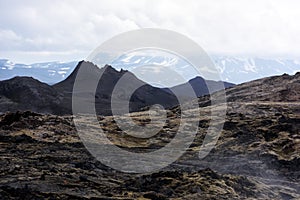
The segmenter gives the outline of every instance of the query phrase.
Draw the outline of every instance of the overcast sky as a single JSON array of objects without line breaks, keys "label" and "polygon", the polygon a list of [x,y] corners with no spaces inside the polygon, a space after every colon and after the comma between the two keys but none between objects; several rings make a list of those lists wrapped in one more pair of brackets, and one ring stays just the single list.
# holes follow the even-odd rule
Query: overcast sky
[{"label": "overcast sky", "polygon": [[147,0],[136,0],[78,1],[74,0],[70,1],[49,0],[37,1],[10,1],[0,0],[0,58],[8,58],[13,61],[27,63],[43,61],[61,61],[78,60],[86,58],[92,50],[104,41],[117,34],[126,31],[141,28],[163,28],[173,30],[185,34],[199,44],[210,54],[233,55],[268,57],[300,57],[300,1],[284,0],[279,1],[275,0],[227,0],[214,1],[186,0],[179,1],[171,0],[161,0],[157,1]]}]

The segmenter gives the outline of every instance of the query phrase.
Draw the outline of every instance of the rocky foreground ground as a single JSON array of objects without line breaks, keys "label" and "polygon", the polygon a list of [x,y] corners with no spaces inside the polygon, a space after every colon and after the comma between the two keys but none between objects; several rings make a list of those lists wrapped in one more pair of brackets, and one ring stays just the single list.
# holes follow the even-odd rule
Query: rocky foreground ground
[{"label": "rocky foreground ground", "polygon": [[[105,166],[98,161],[86,150],[77,133],[71,116],[42,115],[31,112],[23,112],[7,113],[0,116],[0,199],[165,199],[300,199],[300,189],[300,107],[298,102],[258,102],[240,102],[228,103],[226,119],[222,133],[215,147],[205,159],[198,159],[198,153],[210,120],[209,115],[210,107],[202,107],[199,119],[199,130],[192,145],[179,160],[158,172],[145,174],[122,173]],[[159,134],[150,140],[144,139],[135,139],[126,135],[117,126],[112,117],[99,117],[99,125],[105,130],[108,137],[114,144],[132,151],[138,151],[161,148],[173,138],[178,128],[178,114],[177,109],[168,111],[169,120]],[[148,123],[147,116],[147,111],[131,114],[135,121],[142,125]],[[88,123],[89,118],[81,118]]]}]

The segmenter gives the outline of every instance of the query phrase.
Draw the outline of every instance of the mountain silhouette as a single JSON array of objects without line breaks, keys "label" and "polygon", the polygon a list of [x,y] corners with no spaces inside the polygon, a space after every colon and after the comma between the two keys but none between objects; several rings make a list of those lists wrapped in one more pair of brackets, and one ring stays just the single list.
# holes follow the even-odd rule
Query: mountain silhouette
[{"label": "mountain silhouette", "polygon": [[[134,112],[153,105],[158,104],[166,108],[171,108],[179,104],[178,100],[175,94],[185,98],[188,100],[190,96],[186,91],[189,83],[198,97],[209,93],[206,83],[216,92],[224,84],[225,87],[230,87],[234,84],[218,81],[206,81],[200,77],[193,78],[187,83],[176,86],[170,89],[154,87],[137,78],[134,74],[126,70],[122,70],[118,71],[109,65],[100,68],[90,62],[80,61],[70,75],[64,80],[52,86],[48,85],[30,77],[17,77],[4,81],[0,81],[0,112],[13,111],[19,111],[29,110],[42,113],[58,114],[59,115],[72,114],[72,95],[79,97],[81,102],[82,112],[92,112],[92,110],[85,110],[84,104],[89,101],[95,101],[95,109],[98,115],[112,115],[112,99],[114,103],[114,110],[119,113],[123,113],[124,108],[129,101],[129,111]],[[80,84],[81,88],[75,92],[74,88],[75,80]],[[91,91],[91,81],[97,81],[95,91]],[[81,74],[77,77],[79,70]],[[112,94],[117,98],[113,99]]]},{"label": "mountain silhouette", "polygon": [[[169,108],[179,104],[175,96],[159,88],[150,85],[138,79],[135,75],[128,71],[124,70],[118,71],[108,65],[102,68],[99,68],[91,62],[87,62],[81,61],[77,66],[73,72],[63,81],[53,86],[53,88],[63,94],[62,105],[67,109],[71,110],[72,97],[73,87],[78,71],[82,73],[80,77],[77,81],[86,88],[84,92],[88,91],[89,89],[90,80],[98,80],[101,75],[101,78],[98,83],[95,95],[95,105],[97,114],[106,115],[111,115],[111,102],[112,98],[111,96],[116,85],[122,77],[122,84],[120,90],[118,91],[117,98],[120,102],[119,106],[123,106],[124,102],[130,101],[129,107],[130,112],[137,111],[144,107],[156,104],[160,104],[166,108]],[[137,85],[141,85],[141,87],[134,91],[131,96],[128,92]],[[87,95],[93,95],[91,94],[82,94],[82,98]],[[128,95],[130,95],[131,99],[128,99]]]},{"label": "mountain silhouette", "polygon": [[[165,88],[165,90],[171,92],[171,91],[180,96],[187,97],[192,97],[196,95],[198,97],[204,96],[222,89],[227,88],[233,87],[235,84],[221,81],[205,80],[204,78],[197,76],[186,83],[182,84],[169,88]],[[190,90],[191,87],[194,90]]]}]

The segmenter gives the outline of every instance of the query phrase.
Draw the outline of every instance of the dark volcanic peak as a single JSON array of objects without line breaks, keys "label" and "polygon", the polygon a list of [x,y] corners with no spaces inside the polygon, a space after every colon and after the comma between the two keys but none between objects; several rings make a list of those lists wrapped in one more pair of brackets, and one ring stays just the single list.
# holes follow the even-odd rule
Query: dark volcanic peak
[{"label": "dark volcanic peak", "polygon": [[[186,83],[179,85],[175,86],[171,88],[170,89],[180,96],[185,96],[189,97],[194,96],[193,94],[189,94],[189,88],[192,87],[197,97],[200,97],[220,90],[226,88],[233,87],[235,84],[230,83],[221,81],[206,80],[203,78],[198,76],[188,81],[188,83]],[[165,90],[169,91],[168,89]],[[210,89],[210,90],[208,89],[209,87]]]},{"label": "dark volcanic peak", "polygon": [[[32,77],[24,76],[17,76],[13,77],[13,78],[1,81],[2,83],[6,83],[9,82],[13,84],[17,84],[18,83],[22,85],[31,84],[36,84],[41,83],[43,82],[41,82],[38,80]],[[44,83],[42,84],[47,85],[49,84]]]},{"label": "dark volcanic peak", "polygon": [[[85,71],[89,73],[89,75],[97,76],[99,74],[99,70],[100,70],[97,66],[90,62],[82,61],[80,61],[77,65],[72,73],[64,80],[52,86],[57,90],[61,90],[64,92],[67,92],[65,91],[63,91],[67,87],[70,89],[72,89],[67,91],[68,92],[71,92],[75,81],[77,74],[80,69],[80,68],[84,66],[85,70]],[[87,79],[90,77],[86,77]],[[90,78],[92,78],[91,76]]]},{"label": "dark volcanic peak", "polygon": [[57,113],[58,110],[56,110],[62,96],[54,89],[50,86],[35,79],[31,77],[16,77],[4,81],[0,81],[0,112],[10,111],[25,110],[30,110],[38,112],[51,113]]},{"label": "dark volcanic peak", "polygon": [[[122,70],[118,71],[109,65],[107,65],[102,68],[98,68],[97,66],[90,62],[81,61],[77,66],[73,73],[63,81],[53,86],[53,87],[64,95],[63,99],[62,104],[65,108],[71,112],[73,86],[74,86],[75,79],[81,83],[81,85],[88,87],[90,86],[90,80],[99,80],[95,96],[95,101],[97,113],[103,115],[111,115],[111,96],[116,85],[122,76],[122,87],[117,95],[121,103],[129,100],[126,98],[130,95],[131,96],[130,103],[130,111],[137,111],[144,107],[153,105],[154,104],[160,104],[166,107],[170,107],[174,106],[178,104],[176,97],[162,89],[154,87],[140,80],[132,73],[126,70]],[[131,95],[128,93],[137,85],[144,85],[139,88]],[[79,71],[81,73],[79,77],[76,76]],[[120,108],[124,105],[120,103]],[[80,95],[83,96],[88,96],[86,95]]]},{"label": "dark volcanic peak", "polygon": [[[197,76],[189,81],[198,97],[208,94],[210,92],[212,93],[217,91],[223,88],[229,88],[234,86],[236,84],[221,81],[205,80],[204,78]],[[208,91],[208,86],[210,89],[210,91]]]},{"label": "dark volcanic peak", "polygon": [[109,65],[105,65],[104,67],[100,68],[92,62],[86,61],[84,61],[84,60],[79,62],[72,73],[64,80],[54,85],[54,88],[60,90],[63,92],[65,92],[67,88],[69,93],[73,87],[76,78],[79,70],[83,74],[80,76],[84,78],[83,79],[78,81],[87,81],[91,79],[95,79],[96,81],[100,76],[102,72],[104,77],[106,75],[111,75],[110,79],[119,78],[127,71],[124,70],[118,71],[111,66]]}]

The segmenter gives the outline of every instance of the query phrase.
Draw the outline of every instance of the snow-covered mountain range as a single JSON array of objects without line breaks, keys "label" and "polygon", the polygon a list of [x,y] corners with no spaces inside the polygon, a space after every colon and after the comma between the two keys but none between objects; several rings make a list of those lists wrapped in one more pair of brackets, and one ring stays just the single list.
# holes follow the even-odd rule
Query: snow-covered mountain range
[{"label": "snow-covered mountain range", "polygon": [[0,59],[0,80],[3,80],[12,78],[16,76],[25,76],[34,77],[34,78],[46,83],[50,84],[54,84],[63,80],[73,71],[76,66],[78,62],[77,61],[67,62],[52,62],[36,63],[28,65],[26,64],[15,63],[9,60],[5,59]]},{"label": "snow-covered mountain range", "polygon": [[[292,59],[274,59],[268,58],[250,57],[246,57],[220,56],[212,55],[211,58],[220,74],[220,78],[225,81],[237,84],[265,77],[276,75],[281,75],[285,73],[292,75],[299,71],[300,71],[300,60]],[[188,67],[189,64],[184,60],[176,56],[173,56],[169,54],[164,56],[148,56],[151,54],[144,54],[137,52],[133,52],[121,57],[111,64],[118,69],[123,68],[128,69],[134,71],[135,67],[141,65],[146,65],[150,64],[161,65],[177,68],[177,70],[181,75],[185,75],[189,80],[195,77],[190,67]]]},{"label": "snow-covered mountain range", "polygon": [[226,81],[232,82],[237,84],[265,77],[276,75],[281,75],[285,73],[292,75],[299,71],[300,71],[300,59],[274,59],[262,58],[254,57],[256,58],[242,57],[215,56],[211,56],[222,77]]},{"label": "snow-covered mountain range", "polygon": [[[300,61],[291,59],[277,59],[257,58],[241,57],[219,56],[211,56],[212,59],[220,73],[220,75],[223,81],[231,82],[236,84],[264,77],[275,75],[280,75],[285,73],[290,74],[294,74],[298,71],[300,71]],[[79,61],[67,62],[51,62],[28,64],[15,63],[6,59],[0,59],[0,80],[8,79],[17,76],[30,76],[49,84],[53,84],[63,80],[72,72]],[[112,63],[112,66],[120,70],[121,68],[134,71],[137,66],[151,64],[173,67],[171,66],[177,66],[182,74],[186,74],[189,79],[196,77],[191,70],[185,70],[187,63],[183,60],[175,57],[163,56],[153,56],[138,54],[129,54],[119,58]]]}]

